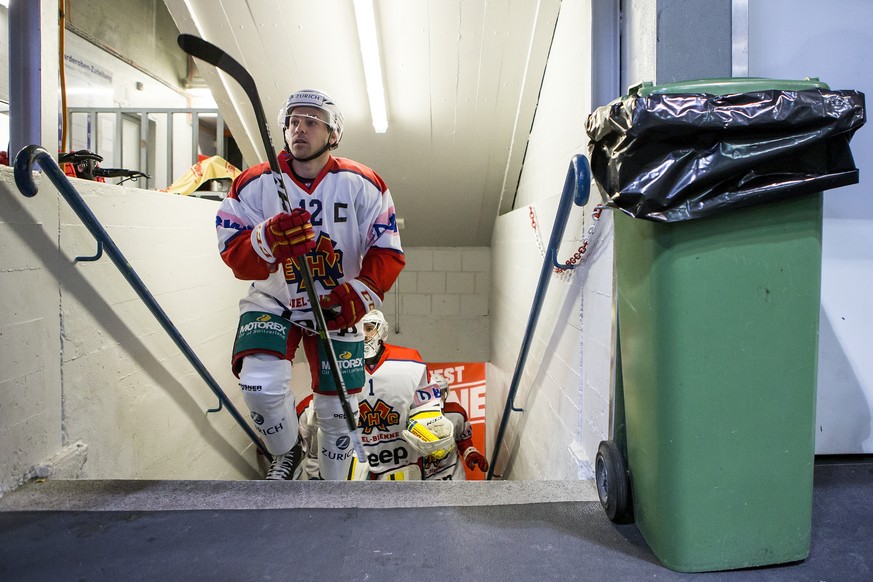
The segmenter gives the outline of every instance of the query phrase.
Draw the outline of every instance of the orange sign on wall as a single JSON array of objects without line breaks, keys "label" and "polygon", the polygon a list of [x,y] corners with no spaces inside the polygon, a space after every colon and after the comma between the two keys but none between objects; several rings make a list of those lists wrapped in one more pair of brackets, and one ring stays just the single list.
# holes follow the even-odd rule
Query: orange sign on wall
[{"label": "orange sign on wall", "polygon": [[[466,362],[462,363],[450,362],[427,363],[431,381],[435,374],[441,374],[448,382],[451,390],[449,400],[459,403],[465,410],[472,428],[474,446],[488,458],[485,448],[485,428],[486,366],[485,362]],[[483,480],[486,474],[478,469],[472,470],[465,467],[466,475],[468,480]]]}]

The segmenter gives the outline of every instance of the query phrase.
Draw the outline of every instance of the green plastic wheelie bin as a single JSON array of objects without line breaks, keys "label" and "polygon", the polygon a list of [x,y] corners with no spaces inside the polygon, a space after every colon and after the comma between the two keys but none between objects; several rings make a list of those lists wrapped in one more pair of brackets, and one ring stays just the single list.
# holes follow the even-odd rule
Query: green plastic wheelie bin
[{"label": "green plastic wheelie bin", "polygon": [[[653,220],[630,215],[632,211],[614,211],[618,343],[614,440],[602,442],[595,464],[601,501],[613,521],[633,521],[656,556],[669,569],[686,572],[726,570],[798,561],[806,558],[810,550],[821,267],[822,192],[802,192],[772,200],[667,222],[664,200],[689,208],[663,194]],[[706,80],[638,89],[640,98],[653,94],[734,94],[765,89],[783,91],[790,99],[793,91],[828,87],[816,81],[746,80]],[[616,179],[600,172],[604,191],[615,189]],[[704,167],[683,181],[707,180]],[[638,210],[641,198],[624,195]],[[841,168],[842,180],[840,186],[853,179]],[[699,199],[690,205],[691,210],[705,206]]]}]

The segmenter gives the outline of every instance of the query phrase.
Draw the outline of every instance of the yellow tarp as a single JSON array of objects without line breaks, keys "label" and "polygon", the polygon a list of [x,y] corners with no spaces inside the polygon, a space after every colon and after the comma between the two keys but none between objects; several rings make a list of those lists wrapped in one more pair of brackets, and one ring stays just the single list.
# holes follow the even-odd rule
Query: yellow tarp
[{"label": "yellow tarp", "polygon": [[220,156],[212,156],[201,161],[193,166],[175,182],[165,189],[160,190],[163,192],[169,192],[184,195],[188,195],[195,191],[203,184],[209,180],[213,179],[226,178],[232,179],[239,175],[241,171]]}]

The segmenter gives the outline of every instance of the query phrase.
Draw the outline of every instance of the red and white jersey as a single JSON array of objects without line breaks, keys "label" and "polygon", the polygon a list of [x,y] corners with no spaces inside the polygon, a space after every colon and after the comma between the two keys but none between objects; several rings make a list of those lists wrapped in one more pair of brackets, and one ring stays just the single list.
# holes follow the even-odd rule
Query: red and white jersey
[{"label": "red and white jersey", "polygon": [[[333,289],[351,278],[359,277],[381,297],[393,284],[405,262],[403,256],[392,197],[385,182],[370,168],[350,160],[331,156],[323,169],[310,185],[304,184],[292,173],[290,155],[283,151],[278,157],[284,183],[291,208],[301,208],[310,212],[317,247],[306,256],[319,296],[326,296]],[[238,279],[254,281],[241,305],[242,311],[261,310],[279,314],[290,310],[290,320],[300,322],[311,320],[312,316],[298,260],[272,264],[260,257],[252,245],[251,234],[256,225],[285,210],[269,165],[265,162],[247,169],[234,180],[230,191],[219,207],[216,218],[218,245],[222,257]]]},{"label": "red and white jersey", "polygon": [[360,415],[359,422],[362,442],[369,461],[370,480],[381,474],[409,465],[418,465],[419,454],[407,444],[401,433],[406,427],[415,391],[428,384],[426,366],[417,350],[383,343],[385,349],[374,366],[365,366],[365,386],[358,395]]},{"label": "red and white jersey", "polygon": [[425,480],[466,480],[466,471],[462,457],[465,450],[472,445],[472,426],[468,419],[468,415],[462,406],[456,402],[449,401],[444,404],[442,414],[453,423],[454,438],[457,446],[451,453],[441,460],[435,461],[425,458],[424,465]]}]

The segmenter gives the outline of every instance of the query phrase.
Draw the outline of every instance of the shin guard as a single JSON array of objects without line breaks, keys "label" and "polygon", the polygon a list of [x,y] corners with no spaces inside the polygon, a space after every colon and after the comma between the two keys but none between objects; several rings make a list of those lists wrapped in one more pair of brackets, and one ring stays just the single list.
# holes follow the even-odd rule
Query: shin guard
[{"label": "shin guard", "polygon": [[[346,480],[351,479],[350,471],[352,458],[355,454],[354,447],[348,432],[347,422],[339,398],[331,395],[315,394],[313,398],[318,424],[319,462],[322,479],[327,480]],[[357,420],[358,414],[358,401],[356,395],[349,395],[349,404]]]},{"label": "shin guard", "polygon": [[269,452],[274,455],[286,453],[296,444],[298,437],[298,421],[294,405],[294,397],[290,390],[291,372],[292,365],[289,361],[264,354],[255,354],[244,357],[240,374],[240,387],[245,402],[250,411],[250,415]]}]

